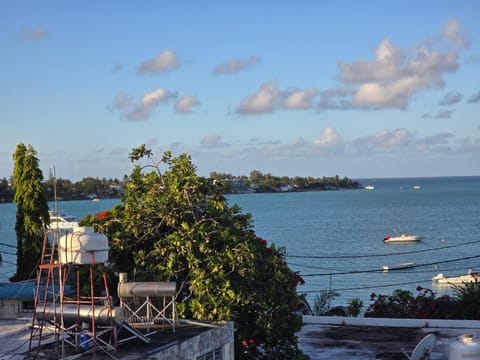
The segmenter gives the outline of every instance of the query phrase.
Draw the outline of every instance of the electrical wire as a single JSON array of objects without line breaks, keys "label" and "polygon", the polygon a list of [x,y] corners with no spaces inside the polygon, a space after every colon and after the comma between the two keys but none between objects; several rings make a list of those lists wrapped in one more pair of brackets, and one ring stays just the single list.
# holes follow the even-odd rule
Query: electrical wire
[{"label": "electrical wire", "polygon": [[[345,275],[363,273],[367,273],[384,272],[383,268],[381,269],[373,269],[361,270],[343,271],[332,273],[309,274],[301,274],[302,277],[313,276],[322,276],[341,275]],[[465,257],[454,259],[440,261],[429,263],[420,264],[414,265],[417,267],[422,267],[435,265],[454,262],[473,259],[478,258],[480,257],[480,255],[475,255],[473,256]]]},{"label": "electrical wire", "polygon": [[[368,289],[383,288],[395,286],[399,286],[415,284],[427,282],[431,281],[431,279],[428,279],[424,280],[419,280],[408,282],[397,283],[378,285],[372,286],[354,287],[348,288],[332,289],[328,291],[336,292],[343,291],[363,290]],[[309,290],[305,291],[302,291],[302,293],[317,293],[320,291],[316,290]]]},{"label": "electrical wire", "polygon": [[315,255],[286,255],[287,258],[300,258],[323,259],[340,259],[357,258],[380,257],[393,256],[411,254],[440,250],[446,249],[463,246],[480,243],[480,239],[475,241],[472,241],[460,244],[456,244],[452,245],[427,249],[415,250],[402,252],[383,254],[370,254],[348,255],[331,256]]}]

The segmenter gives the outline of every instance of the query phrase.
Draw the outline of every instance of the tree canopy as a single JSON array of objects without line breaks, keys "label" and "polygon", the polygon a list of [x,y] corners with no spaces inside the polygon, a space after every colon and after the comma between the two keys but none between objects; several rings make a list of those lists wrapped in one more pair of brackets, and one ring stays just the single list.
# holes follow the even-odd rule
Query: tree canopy
[{"label": "tree canopy", "polygon": [[[155,161],[152,152],[143,145],[131,152],[130,159],[137,164],[131,175],[121,204],[108,211],[97,214],[89,219],[98,230],[108,235],[111,245],[110,259],[118,271],[129,272],[134,281],[176,281],[178,287],[177,302],[180,317],[204,320],[230,320],[235,322],[236,359],[274,359],[278,358],[301,359],[306,358],[298,348],[294,334],[302,325],[301,317],[294,313],[301,300],[296,291],[296,286],[304,280],[287,266],[283,249],[278,248],[257,236],[252,227],[251,215],[242,213],[238,205],[229,206],[222,192],[222,185],[213,179],[198,176],[189,156],[184,153],[176,158],[166,151],[159,161]],[[149,160],[147,165],[142,167],[139,162]]]},{"label": "tree canopy", "polygon": [[13,187],[15,191],[14,201],[17,205],[16,220],[15,228],[17,240],[17,270],[15,275],[10,280],[17,281],[29,279],[33,277],[41,255],[43,235],[49,222],[49,209],[42,182],[43,178],[36,152],[31,145],[18,144],[15,153],[13,154],[14,164]]}]

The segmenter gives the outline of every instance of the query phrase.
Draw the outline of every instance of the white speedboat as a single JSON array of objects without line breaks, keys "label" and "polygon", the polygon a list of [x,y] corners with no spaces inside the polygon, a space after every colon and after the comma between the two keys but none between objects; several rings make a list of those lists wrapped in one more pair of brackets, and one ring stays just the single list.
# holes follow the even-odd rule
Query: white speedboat
[{"label": "white speedboat", "polygon": [[399,264],[391,265],[383,265],[383,269],[384,271],[388,271],[404,269],[411,268],[415,266],[417,264],[414,262],[408,262]]},{"label": "white speedboat", "polygon": [[384,237],[384,242],[387,243],[393,243],[412,242],[419,241],[423,239],[423,236],[413,234],[405,233],[400,233],[393,236],[388,235]]},{"label": "white speedboat", "polygon": [[376,188],[372,185],[366,185],[364,188],[367,190],[373,190]]},{"label": "white speedboat", "polygon": [[47,227],[51,230],[70,230],[79,227],[79,220],[77,217],[60,212],[54,211],[49,211],[50,217],[50,225]]},{"label": "white speedboat", "polygon": [[432,281],[436,282],[439,284],[447,284],[447,285],[451,284],[455,285],[467,283],[480,282],[480,272],[475,272],[469,271],[467,274],[458,276],[446,277],[441,273],[438,274],[432,278]]}]

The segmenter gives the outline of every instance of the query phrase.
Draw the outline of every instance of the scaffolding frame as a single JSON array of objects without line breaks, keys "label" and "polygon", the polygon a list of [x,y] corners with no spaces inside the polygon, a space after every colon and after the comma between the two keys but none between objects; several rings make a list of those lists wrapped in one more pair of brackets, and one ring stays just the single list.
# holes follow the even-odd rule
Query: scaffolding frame
[{"label": "scaffolding frame", "polygon": [[[84,351],[80,355],[87,353],[92,353],[95,359],[97,350],[107,353],[117,351],[117,333],[122,325],[115,322],[105,271],[102,275],[103,279],[104,294],[100,296],[95,294],[94,283],[95,251],[89,251],[90,264],[61,264],[58,259],[58,242],[55,237],[59,234],[54,232],[54,238],[50,247],[48,233],[45,233],[43,241],[41,258],[37,274],[37,281],[34,302],[34,311],[32,319],[28,353],[30,355],[36,349],[37,354],[39,353],[42,343],[49,336],[45,334],[44,329],[53,327],[55,339],[55,351],[58,355],[58,344],[61,343],[61,358],[65,358],[65,344],[69,345],[80,351]],[[91,293],[87,296],[81,296],[80,290],[81,284],[80,269],[88,266],[89,289]],[[65,285],[72,270],[75,274],[76,282],[76,293],[74,297],[65,297]],[[59,277],[58,294],[55,289],[55,274]],[[65,324],[67,319],[70,324]]]}]

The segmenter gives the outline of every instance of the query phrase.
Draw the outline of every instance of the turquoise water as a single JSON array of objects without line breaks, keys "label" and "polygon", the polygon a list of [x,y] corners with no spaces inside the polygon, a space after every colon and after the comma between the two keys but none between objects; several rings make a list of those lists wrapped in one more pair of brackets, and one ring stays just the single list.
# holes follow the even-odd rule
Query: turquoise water
[{"label": "turquoise water", "polygon": [[[310,301],[321,290],[333,290],[341,294],[334,300],[334,305],[344,305],[350,298],[359,297],[368,305],[370,293],[390,294],[394,289],[399,288],[415,291],[417,285],[428,287],[441,294],[447,292],[447,288],[432,284],[430,278],[442,271],[446,275],[464,274],[469,269],[480,270],[480,177],[456,178],[397,179],[371,179],[360,181],[364,184],[372,183],[376,190],[347,190],[314,192],[228,195],[230,205],[236,203],[246,212],[253,214],[255,232],[270,243],[286,248],[288,262],[291,268],[303,275],[306,282],[298,291],[307,293]],[[83,201],[60,202],[58,208],[70,214],[82,217],[88,213],[95,213],[112,207],[119,200],[103,200],[99,202]],[[0,204],[0,243],[15,245],[15,204]],[[426,236],[423,241],[407,244],[384,244],[383,237],[399,227],[406,231]],[[0,245],[4,261],[0,266],[0,281],[6,281],[15,271],[15,255],[8,255],[13,249]],[[411,269],[386,272],[378,271],[384,265],[415,261],[419,266]],[[413,185],[421,185],[421,190],[414,190]]]}]

